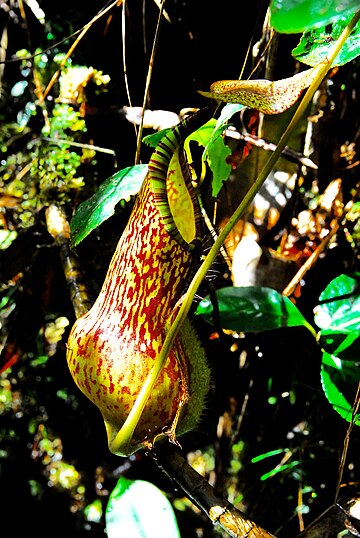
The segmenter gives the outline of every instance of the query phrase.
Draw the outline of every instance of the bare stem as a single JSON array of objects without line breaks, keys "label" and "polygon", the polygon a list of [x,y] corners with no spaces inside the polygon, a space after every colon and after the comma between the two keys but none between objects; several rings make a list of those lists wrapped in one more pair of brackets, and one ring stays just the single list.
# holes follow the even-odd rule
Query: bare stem
[{"label": "bare stem", "polygon": [[84,278],[76,257],[71,251],[69,244],[70,238],[70,226],[64,211],[62,207],[53,204],[46,209],[46,220],[47,228],[59,249],[60,256],[64,272],[76,318],[78,318],[87,312],[91,306],[91,301],[88,295],[86,287],[84,283]]},{"label": "bare stem", "polygon": [[166,447],[161,447],[158,452],[153,450],[150,454],[159,468],[173,481],[183,490],[187,497],[203,511],[215,525],[219,525],[224,530],[233,538],[276,538],[272,534],[260,527],[252,521],[244,514],[233,506],[230,502],[216,495],[213,488],[207,481],[207,480],[191,467],[183,457],[176,450]]}]

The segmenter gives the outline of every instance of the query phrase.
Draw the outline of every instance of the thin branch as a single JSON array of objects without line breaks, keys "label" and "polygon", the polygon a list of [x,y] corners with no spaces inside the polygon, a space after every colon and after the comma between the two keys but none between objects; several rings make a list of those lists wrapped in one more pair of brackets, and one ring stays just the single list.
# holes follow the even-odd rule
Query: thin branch
[{"label": "thin branch", "polygon": [[82,149],[86,149],[111,155],[115,157],[117,153],[113,150],[99,146],[91,144],[81,143],[77,142],[67,139],[44,137],[33,139],[28,145],[29,149],[41,140],[47,141],[61,146],[65,145],[82,148]]},{"label": "thin branch", "polygon": [[69,291],[70,298],[72,302],[76,318],[78,318],[87,312],[91,306],[92,302],[88,295],[83,275],[78,262],[71,250],[69,245],[70,237],[70,226],[63,208],[60,206],[52,205],[47,208],[45,212],[47,228],[59,249],[60,256],[65,276]]},{"label": "thin branch", "polygon": [[326,237],[322,241],[315,250],[309,257],[306,261],[300,268],[292,279],[282,292],[282,295],[286,296],[290,296],[294,291],[296,287],[300,282],[303,278],[307,271],[310,270],[317,260],[322,252],[323,252],[328,245],[331,239],[332,239],[339,229],[339,224],[340,223],[336,222]]},{"label": "thin branch", "polygon": [[149,454],[153,459],[158,467],[174,482],[183,490],[187,497],[205,513],[214,525],[218,525],[229,534],[232,538],[276,538],[271,534],[252,521],[244,514],[233,506],[230,502],[216,495],[211,485],[196,471],[188,464],[184,457],[179,454],[175,449],[166,445],[150,452]]},{"label": "thin branch", "polygon": [[[130,94],[128,76],[127,72],[126,51],[126,0],[123,0],[122,21],[122,38],[123,60],[123,67],[124,79],[129,105],[131,107],[132,107],[132,103]],[[135,125],[135,134],[137,131],[137,129]]]},{"label": "thin branch", "polygon": [[160,27],[163,16],[164,10],[165,0],[162,0],[160,8],[158,20],[155,33],[151,55],[149,65],[146,81],[144,93],[142,109],[143,111],[139,128],[137,139],[137,144],[135,158],[135,164],[138,164],[140,161],[140,152],[142,140],[143,127],[144,117],[146,106],[149,90],[153,67],[159,36],[160,31]]},{"label": "thin branch", "polygon": [[[277,145],[262,138],[248,133],[244,133],[236,130],[232,128],[230,128],[225,131],[225,135],[229,138],[235,139],[242,140],[262,149],[266,151],[270,151],[275,152]],[[283,150],[281,156],[290,161],[304,166],[312,169],[317,170],[317,166],[309,157],[286,146]]]},{"label": "thin branch", "polygon": [[52,87],[58,78],[61,72],[61,70],[64,66],[76,47],[84,36],[94,23],[98,20],[114,7],[117,5],[121,5],[122,0],[115,0],[106,8],[98,13],[88,24],[84,26],[79,35],[71,46],[70,48],[61,62],[59,67],[57,71],[53,75],[44,92],[39,102],[42,103],[50,91]]},{"label": "thin branch", "polygon": [[295,538],[326,538],[340,536],[340,533],[346,530],[346,525],[347,515],[343,508],[339,504],[334,504],[324,512],[302,532]]}]

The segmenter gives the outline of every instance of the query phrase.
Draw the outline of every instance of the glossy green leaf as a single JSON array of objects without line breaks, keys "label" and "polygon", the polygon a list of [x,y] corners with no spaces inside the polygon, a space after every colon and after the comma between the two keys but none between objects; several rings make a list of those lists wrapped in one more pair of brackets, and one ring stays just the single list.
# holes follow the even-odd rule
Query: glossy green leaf
[{"label": "glossy green leaf", "polygon": [[153,538],[163,536],[167,538],[180,538],[180,534],[175,515],[171,504],[163,493],[157,487],[150,483],[142,480],[129,480],[122,476],[110,495],[105,514],[106,522],[106,530],[108,538]]},{"label": "glossy green leaf", "polygon": [[342,274],[332,280],[319,297],[319,303],[314,310],[314,320],[316,324],[321,330],[319,334],[319,342],[321,346],[326,352],[344,360],[354,360],[358,357],[360,350],[360,278],[358,274],[350,275]]},{"label": "glossy green leaf", "polygon": [[[329,53],[331,48],[351,19],[352,15],[342,17],[332,24],[318,28],[305,31],[300,40],[299,44],[293,49],[292,54],[296,59],[310,66],[314,66],[325,60]],[[355,27],[343,46],[332,65],[337,66],[344,65],[360,55],[360,22]]]},{"label": "glossy green leaf", "polygon": [[90,198],[79,205],[70,223],[71,233],[71,242],[72,246],[76,246],[87,236],[107,219],[114,214],[116,204],[122,200],[129,201],[131,197],[137,194],[143,182],[148,170],[147,165],[138,165],[126,168],[116,173],[101,184],[98,191]]},{"label": "glossy green leaf", "polygon": [[346,421],[354,421],[355,424],[360,426],[360,415],[354,416],[352,408],[355,400],[357,389],[360,378],[360,367],[358,363],[342,360],[326,352],[323,353],[321,372],[321,381],[324,392],[328,400],[336,412],[340,414]]},{"label": "glossy green leaf", "polygon": [[319,303],[314,310],[314,319],[317,326],[321,328],[319,335],[319,342],[323,351],[321,374],[321,379],[324,392],[327,398],[335,410],[345,419],[350,421],[352,416],[352,407],[360,377],[359,355],[360,351],[360,275],[356,273],[352,275],[342,274],[331,281],[326,287],[319,297]]},{"label": "glossy green leaf", "polygon": [[270,12],[271,16],[270,21],[271,26],[277,31],[281,33],[300,33],[307,29],[320,27],[330,23],[349,13],[353,13],[359,8],[359,4],[358,0],[344,0],[340,1],[332,0],[272,0],[270,4]]},{"label": "glossy green leaf", "polygon": [[143,136],[142,142],[146,144],[147,146],[152,147],[156,147],[157,145],[166,134],[172,130],[171,128],[166,128],[151,134],[144,137]]},{"label": "glossy green leaf", "polygon": [[[295,305],[285,296],[273,289],[264,287],[250,286],[246,287],[226,287],[216,291],[216,299],[218,304],[219,318],[219,322],[222,328],[235,331],[254,332],[259,332],[284,327],[304,326],[314,333],[312,328],[302,315]],[[213,323],[213,305],[210,297],[206,297],[199,304],[195,313],[202,316],[208,323]]]},{"label": "glossy green leaf", "polygon": [[360,355],[360,331],[335,331],[331,329],[325,329],[320,331],[319,336],[319,344],[323,350],[343,360],[352,361],[356,361]]},{"label": "glossy green leaf", "polygon": [[345,333],[356,332],[360,332],[360,275],[356,274],[350,275],[342,274],[331,281],[321,294],[319,298],[319,303],[314,310],[314,320],[317,326],[321,329],[332,330],[336,333],[340,331]]}]

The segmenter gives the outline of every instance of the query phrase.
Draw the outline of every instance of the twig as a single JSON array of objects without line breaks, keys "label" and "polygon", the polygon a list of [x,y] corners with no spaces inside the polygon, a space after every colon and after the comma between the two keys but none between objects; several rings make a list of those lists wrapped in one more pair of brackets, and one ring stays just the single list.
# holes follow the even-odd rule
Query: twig
[{"label": "twig", "polygon": [[146,81],[144,93],[143,103],[142,107],[143,111],[141,118],[137,139],[137,144],[135,158],[135,164],[138,164],[140,160],[140,152],[142,140],[143,127],[144,117],[146,106],[149,90],[153,67],[154,62],[155,54],[157,47],[159,36],[161,23],[164,11],[165,0],[162,0],[159,13],[152,50],[149,65]]},{"label": "twig", "polygon": [[219,497],[215,494],[214,490],[207,480],[191,467],[183,457],[174,449],[167,445],[149,453],[159,468],[178,486],[183,490],[187,497],[203,511],[215,525],[219,525],[224,530],[233,538],[276,538],[272,534],[260,527],[252,521],[244,514],[233,506],[229,501]]},{"label": "twig", "polygon": [[95,22],[109,11],[116,5],[120,5],[118,0],[116,0],[106,8],[100,11],[88,24],[84,26],[79,35],[71,46],[70,48],[61,62],[59,67],[57,71],[53,75],[44,92],[39,102],[42,103],[50,91],[52,87],[58,78],[60,74],[62,69],[78,44],[82,38],[90,28]]},{"label": "twig", "polygon": [[46,218],[47,229],[58,247],[63,268],[76,318],[78,318],[87,312],[91,306],[91,301],[88,295],[86,287],[83,281],[83,275],[77,260],[71,251],[69,246],[70,234],[70,227],[64,211],[62,207],[55,205],[50,205],[45,212]]},{"label": "twig", "polygon": [[[230,138],[242,140],[262,149],[266,151],[270,151],[274,152],[276,149],[276,144],[267,141],[260,137],[247,133],[243,133],[233,129],[234,128],[230,128],[225,131],[225,135]],[[319,167],[308,157],[286,146],[283,150],[281,155],[286,159],[297,164],[300,164],[304,166],[315,170]]]},{"label": "twig", "polygon": [[282,292],[282,295],[286,296],[290,296],[294,291],[296,287],[302,279],[308,270],[310,270],[317,260],[322,252],[324,251],[332,237],[336,234],[339,228],[339,223],[335,223],[329,233],[318,246],[315,250],[301,267],[289,283]]},{"label": "twig", "polygon": [[105,153],[116,157],[116,152],[110,149],[90,144],[81,143],[66,139],[55,138],[47,137],[42,137],[34,139],[27,145],[29,149],[41,140],[47,141],[59,145],[65,145],[87,149],[92,150],[98,152]]},{"label": "twig", "polygon": [[339,504],[334,504],[324,512],[312,523],[295,538],[326,538],[339,536],[342,531],[346,530],[346,512]]},{"label": "twig", "polygon": [[[126,52],[126,0],[123,0],[122,19],[122,32],[123,66],[123,70],[125,86],[128,100],[130,108],[132,106],[131,96],[130,93],[128,75],[127,71]],[[135,134],[137,131],[136,124],[135,126]]]}]

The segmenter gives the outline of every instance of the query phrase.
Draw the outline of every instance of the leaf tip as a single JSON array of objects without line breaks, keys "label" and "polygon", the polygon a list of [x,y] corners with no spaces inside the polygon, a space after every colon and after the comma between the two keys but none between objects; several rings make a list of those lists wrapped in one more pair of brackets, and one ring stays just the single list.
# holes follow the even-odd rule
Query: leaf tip
[{"label": "leaf tip", "polygon": [[214,97],[212,93],[211,92],[207,92],[198,90],[198,93],[203,96],[211,99],[214,99]]}]

